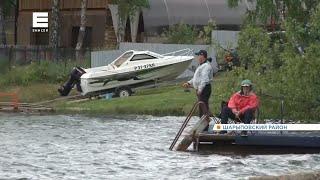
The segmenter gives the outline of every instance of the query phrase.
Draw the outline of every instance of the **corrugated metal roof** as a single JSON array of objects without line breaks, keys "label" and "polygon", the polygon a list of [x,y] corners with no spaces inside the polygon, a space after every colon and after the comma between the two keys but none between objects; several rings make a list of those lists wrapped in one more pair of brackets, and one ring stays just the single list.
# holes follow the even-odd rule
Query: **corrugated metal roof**
[{"label": "corrugated metal roof", "polygon": [[235,25],[241,24],[247,7],[243,2],[236,8],[229,8],[226,0],[149,0],[150,8],[143,10],[144,22],[146,29],[159,26],[163,26],[175,24],[182,22],[193,25],[206,25],[211,17],[215,22],[216,20],[216,24]]}]

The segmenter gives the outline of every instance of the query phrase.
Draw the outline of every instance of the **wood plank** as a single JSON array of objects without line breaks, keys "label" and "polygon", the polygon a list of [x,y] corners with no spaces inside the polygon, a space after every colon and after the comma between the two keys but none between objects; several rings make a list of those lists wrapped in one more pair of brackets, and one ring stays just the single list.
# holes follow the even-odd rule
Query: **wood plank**
[{"label": "wood plank", "polygon": [[37,10],[39,11],[51,9],[51,0],[20,0],[19,3],[20,3],[19,6],[19,10]]},{"label": "wood plank", "polygon": [[74,100],[66,102],[66,104],[70,104],[84,102],[92,100],[89,98],[86,98],[82,99]]},{"label": "wood plank", "polygon": [[189,135],[186,135],[181,141],[178,145],[176,149],[178,151],[186,151],[193,141],[193,137],[196,135],[204,131],[203,130],[209,125],[210,119],[210,118],[206,116],[203,116],[194,126],[192,129],[189,133]]},{"label": "wood plank", "polygon": [[[38,105],[40,106],[36,105],[34,105],[28,104],[30,105],[24,105],[18,104],[18,108],[28,107],[33,108],[42,108],[46,106],[44,106]],[[0,103],[0,107],[14,107],[14,105],[12,103],[8,104],[4,104]]]},{"label": "wood plank", "polygon": [[107,0],[91,0],[89,1],[88,2],[88,8],[106,8],[107,4],[108,4]]},{"label": "wood plank", "polygon": [[[19,5],[19,10],[23,10],[28,9],[29,6],[26,0],[20,0]],[[31,1],[30,4],[32,3]]]},{"label": "wood plank", "polygon": [[[106,9],[108,2],[107,0],[89,0],[87,6],[88,9],[99,9],[103,8]],[[65,9],[80,9],[81,7],[81,1],[79,0],[65,0],[60,4],[62,4],[62,8]]]},{"label": "wood plank", "polygon": [[19,109],[22,110],[26,111],[24,110],[31,111],[35,111],[48,112],[52,112],[55,110],[52,108],[23,108]]},{"label": "wood plank", "polygon": [[276,135],[278,136],[272,135],[258,135],[245,137],[237,136],[234,142],[238,145],[243,145],[272,146],[284,146],[291,147],[289,146],[300,147],[315,147],[320,148],[320,136],[302,136],[298,134],[296,136],[288,135]]},{"label": "wood plank", "polygon": [[17,112],[22,112],[20,109],[16,110],[17,109],[7,108],[0,108],[0,112],[8,113]]},{"label": "wood plank", "polygon": [[63,3],[63,9],[80,9],[81,5],[81,1],[79,0],[64,0]]},{"label": "wood plank", "polygon": [[297,147],[275,146],[261,146],[249,145],[251,146],[238,145],[227,143],[214,143],[206,144],[202,143],[204,144],[199,144],[199,151],[210,153],[225,155],[239,155],[243,156],[252,155],[269,155],[290,154],[308,154],[317,153],[317,155],[320,151],[320,148],[313,148]]},{"label": "wood plank", "polygon": [[52,8],[51,0],[41,0],[41,9],[43,10],[47,10]]},{"label": "wood plank", "polygon": [[72,99],[79,99],[88,98],[88,97],[80,95],[75,95],[73,96],[68,96],[60,97],[55,99],[43,101],[41,102],[33,103],[33,105],[42,105],[52,103],[54,102],[67,100]]},{"label": "wood plank", "polygon": [[[4,102],[0,101],[0,105],[11,105],[14,103],[12,102]],[[16,103],[20,106],[27,105],[31,106],[34,104],[28,103]]]},{"label": "wood plank", "polygon": [[[25,10],[34,10],[38,11],[51,10],[52,6],[52,1],[50,0],[19,0],[19,9],[20,11]],[[81,7],[81,0],[61,0],[60,3],[60,8],[61,10],[66,9],[80,9]],[[90,9],[106,9],[106,8],[108,4],[108,0],[88,0],[88,3],[87,8]]]}]

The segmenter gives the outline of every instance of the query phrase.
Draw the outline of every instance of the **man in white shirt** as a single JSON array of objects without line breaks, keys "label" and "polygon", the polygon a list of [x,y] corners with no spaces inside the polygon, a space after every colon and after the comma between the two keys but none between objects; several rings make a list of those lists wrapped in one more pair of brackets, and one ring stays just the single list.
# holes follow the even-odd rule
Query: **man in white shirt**
[{"label": "man in white shirt", "polygon": [[203,50],[200,50],[200,51],[196,53],[198,62],[199,62],[199,65],[194,74],[193,78],[189,81],[183,84],[183,87],[187,88],[192,87],[196,89],[196,93],[198,98],[198,101],[200,101],[204,102],[205,106],[201,108],[201,104],[199,110],[199,116],[202,117],[206,112],[207,114],[209,110],[209,106],[208,103],[211,93],[211,84],[213,77],[213,70],[212,66],[208,60],[207,62],[207,51]]}]

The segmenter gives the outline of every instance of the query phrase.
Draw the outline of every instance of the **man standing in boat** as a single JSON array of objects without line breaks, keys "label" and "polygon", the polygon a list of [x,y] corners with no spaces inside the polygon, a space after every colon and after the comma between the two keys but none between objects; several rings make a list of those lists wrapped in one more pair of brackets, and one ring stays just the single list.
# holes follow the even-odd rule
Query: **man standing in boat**
[{"label": "man standing in boat", "polygon": [[[223,124],[227,124],[229,118],[236,120],[237,120],[246,124],[250,124],[250,123],[254,117],[255,112],[257,109],[259,105],[259,100],[255,93],[253,91],[253,85],[251,81],[247,79],[248,80],[243,80],[241,84],[241,90],[238,92],[232,95],[232,96],[228,102],[227,106],[223,106],[221,113],[221,123]],[[246,131],[242,131],[242,135],[246,135]],[[220,132],[223,133],[227,133],[224,131]]]},{"label": "man standing in boat", "polygon": [[193,78],[189,81],[183,84],[183,87],[188,88],[192,87],[196,89],[196,93],[198,98],[198,101],[201,101],[205,103],[204,107],[200,105],[199,112],[199,116],[201,117],[206,113],[208,113],[209,107],[208,103],[211,93],[211,84],[213,77],[213,69],[210,63],[207,59],[207,51],[203,50],[200,50],[200,51],[196,53],[199,65],[194,74]]}]

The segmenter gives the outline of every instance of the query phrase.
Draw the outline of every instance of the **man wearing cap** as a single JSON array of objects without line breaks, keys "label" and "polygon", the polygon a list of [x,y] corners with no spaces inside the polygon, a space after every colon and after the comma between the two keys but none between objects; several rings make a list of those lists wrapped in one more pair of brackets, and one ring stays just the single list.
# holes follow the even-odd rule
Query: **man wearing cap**
[{"label": "man wearing cap", "polygon": [[[227,124],[229,118],[243,122],[246,124],[250,124],[250,123],[254,117],[254,114],[259,105],[259,100],[255,93],[253,91],[253,86],[251,81],[247,79],[248,80],[243,80],[241,84],[241,89],[238,93],[233,94],[229,101],[227,106],[224,106],[221,112],[221,123],[223,124]],[[246,134],[245,130],[244,132],[243,130],[242,134]]]},{"label": "man wearing cap", "polygon": [[206,112],[209,108],[208,102],[211,94],[211,84],[213,77],[213,69],[209,61],[207,61],[207,51],[203,50],[200,50],[200,51],[196,53],[198,62],[199,62],[199,65],[194,74],[193,78],[189,81],[183,84],[183,87],[187,88],[192,87],[195,89],[197,94],[198,100],[204,102],[205,105],[204,108],[199,108],[199,116],[202,117]]}]

